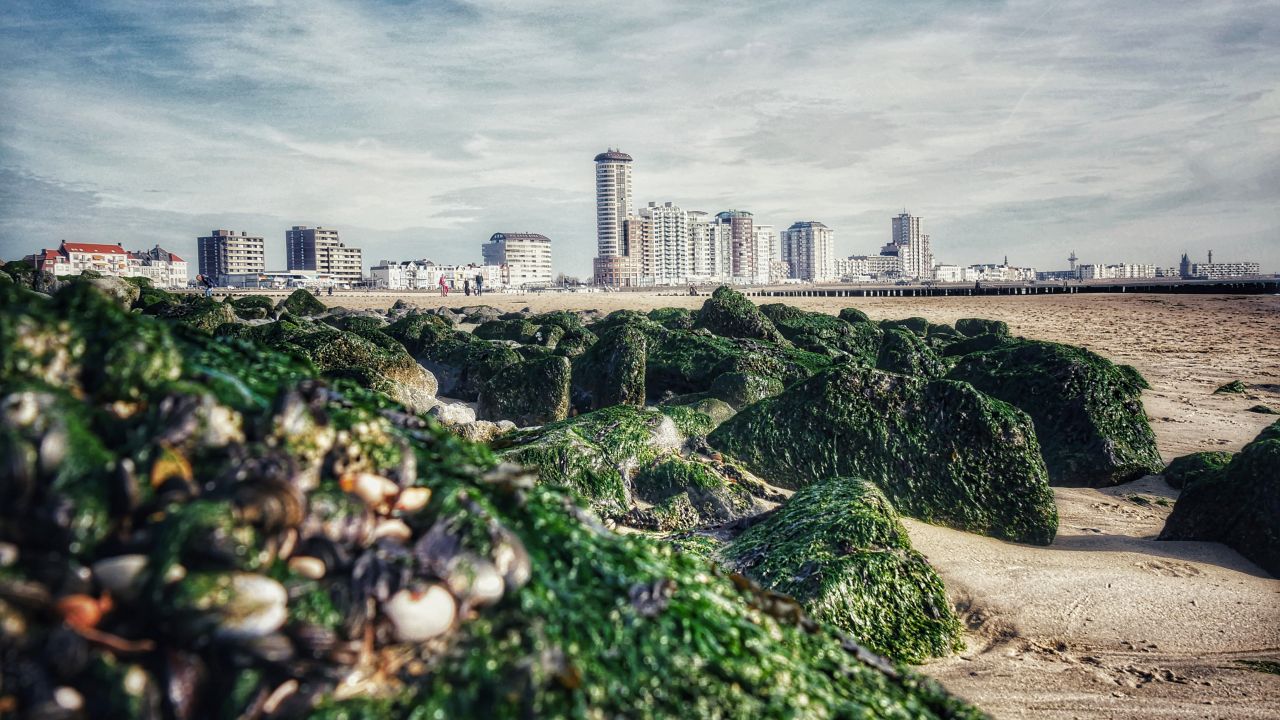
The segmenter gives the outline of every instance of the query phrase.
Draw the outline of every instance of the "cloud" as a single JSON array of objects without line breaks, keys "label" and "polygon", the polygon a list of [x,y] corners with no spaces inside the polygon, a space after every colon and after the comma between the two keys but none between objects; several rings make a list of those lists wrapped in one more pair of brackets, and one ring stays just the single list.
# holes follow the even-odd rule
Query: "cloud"
[{"label": "cloud", "polygon": [[739,2],[708,4],[475,0],[314,0],[305,7],[268,0],[205,3],[150,0],[13,0],[0,10],[0,103],[0,256],[14,257],[69,236],[194,248],[194,238],[214,227],[233,227],[280,239],[291,223],[332,225],[366,249],[365,258],[434,256],[444,260],[477,259],[479,245],[496,230],[538,230],[553,238],[557,269],[587,275],[594,250],[593,154],[620,145],[635,157],[636,202],[672,200],[691,209],[745,208],[775,227],[814,218],[834,227],[840,253],[872,253],[887,239],[890,216],[905,207],[924,217],[940,260],[977,263],[1007,254],[1018,262],[1056,268],[1068,246],[1090,261],[1173,263],[1182,248],[1253,257],[1280,271],[1280,92],[1280,1],[1239,0],[1218,3],[986,2]]}]

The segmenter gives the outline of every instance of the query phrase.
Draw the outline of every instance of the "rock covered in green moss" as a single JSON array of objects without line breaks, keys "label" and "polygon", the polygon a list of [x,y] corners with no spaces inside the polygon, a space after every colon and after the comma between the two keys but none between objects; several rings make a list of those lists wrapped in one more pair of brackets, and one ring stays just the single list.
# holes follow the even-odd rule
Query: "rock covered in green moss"
[{"label": "rock covered in green moss", "polygon": [[707,436],[711,446],[743,462],[751,470],[773,484],[795,489],[830,476],[856,476],[877,482],[901,512],[923,520],[1021,542],[1048,544],[1057,529],[1057,515],[1032,423],[1024,413],[961,382],[916,378],[843,363],[787,389],[783,394],[747,407]]},{"label": "rock covered in green moss", "polygon": [[675,454],[667,454],[649,465],[639,469],[631,483],[633,508],[619,521],[627,526],[654,531],[675,531],[728,522],[759,513],[760,509],[748,487],[721,473],[711,462],[687,459]]},{"label": "rock covered in green moss", "polygon": [[323,314],[327,311],[327,307],[310,291],[306,289],[300,288],[293,292],[279,303],[279,308],[293,315],[300,317],[309,317]]},{"label": "rock covered in green moss", "polygon": [[1024,410],[1032,417],[1053,485],[1100,487],[1118,484],[1159,471],[1163,466],[1140,397],[1145,383],[1135,369],[1117,365],[1087,349],[1048,342],[1023,341],[963,357],[947,377],[968,382],[978,389]]},{"label": "rock covered in green moss", "polygon": [[975,318],[964,318],[956,321],[955,326],[956,330],[967,337],[974,337],[986,334],[1001,336],[1009,336],[1010,332],[1007,322]]},{"label": "rock covered in green moss", "polygon": [[479,394],[479,412],[485,420],[509,420],[520,426],[540,425],[561,420],[568,416],[570,405],[571,366],[568,359],[556,354],[545,357],[525,360],[498,368],[481,386]]},{"label": "rock covered in green moss", "polygon": [[815,618],[839,627],[872,649],[900,660],[919,663],[931,657],[945,656],[962,647],[960,623],[952,611],[940,578],[922,555],[912,548],[909,537],[888,499],[873,483],[853,478],[831,478],[805,486],[765,520],[753,526],[718,552],[727,564],[767,588],[798,599]]},{"label": "rock covered in green moss", "polygon": [[1243,382],[1237,380],[1233,380],[1218,387],[1214,392],[1214,394],[1242,394],[1246,392],[1246,387]]},{"label": "rock covered in green moss", "polygon": [[1216,476],[1223,471],[1235,455],[1231,452],[1213,451],[1194,453],[1176,458],[1165,467],[1161,474],[1168,484],[1175,489],[1185,489],[1202,480]]},{"label": "rock covered in green moss", "polygon": [[1225,468],[1215,472],[1208,469],[1192,482],[1188,482],[1168,518],[1159,540],[1194,540],[1223,542],[1273,575],[1280,576],[1280,488],[1280,421],[1264,430],[1231,459]]},{"label": "rock covered in green moss", "polygon": [[685,308],[656,308],[647,313],[648,318],[671,330],[688,330],[694,328],[695,318],[693,312]]},{"label": "rock covered in green moss", "polygon": [[937,378],[946,374],[947,366],[922,337],[903,327],[890,327],[884,331],[874,365],[881,370],[925,378]]},{"label": "rock covered in green moss", "polygon": [[441,394],[470,401],[477,400],[483,385],[501,369],[520,362],[522,358],[516,351],[506,345],[477,338],[470,333],[453,329],[447,321],[433,314],[411,314],[391,324],[384,332],[403,344],[410,354],[438,379]]},{"label": "rock covered in green moss", "polygon": [[993,334],[982,334],[950,342],[941,349],[944,357],[956,357],[979,352],[984,352],[1008,345],[1016,344],[1017,341],[1005,335]]},{"label": "rock covered in green moss", "polygon": [[[18,343],[0,345],[4,467],[11,468],[13,455],[42,457],[47,419],[78,417],[101,457],[82,464],[77,455],[48,456],[33,495],[0,505],[0,540],[11,548],[0,582],[30,591],[35,604],[5,605],[6,623],[22,623],[25,632],[5,636],[0,678],[9,709],[21,718],[37,711],[58,687],[104,717],[141,719],[166,706],[167,669],[182,671],[192,717],[241,717],[259,713],[266,698],[282,686],[306,688],[285,698],[289,713],[314,718],[360,720],[431,717],[620,716],[669,717],[794,717],[799,697],[808,716],[888,718],[981,717],[929,681],[871,655],[838,634],[778,605],[777,599],[724,577],[704,561],[644,538],[619,536],[604,530],[561,492],[546,486],[527,488],[510,468],[496,467],[490,452],[422,423],[385,399],[342,380],[327,388],[304,363],[244,339],[221,339],[124,312],[98,295],[73,290],[49,299],[17,294],[0,295],[0,330]],[[502,592],[476,603],[432,641],[418,642],[384,631],[394,615],[377,594],[407,585],[438,599],[448,578],[450,596],[482,597],[447,560],[462,558],[468,568],[489,556],[501,560]],[[180,359],[178,374],[142,375],[128,391],[144,401],[124,413],[107,395],[85,394],[90,370],[79,362],[59,368],[29,360],[59,358],[56,348],[36,348],[38,338],[64,337],[59,348],[91,348],[146,367],[151,351]],[[84,643],[41,604],[65,568],[78,589],[96,594],[108,580],[122,588],[97,630],[108,642]],[[417,510],[375,516],[362,496],[345,492],[341,475],[353,470],[396,479],[431,495]],[[72,548],[58,532],[31,533],[27,522],[67,523],[104,497],[111,520],[131,517],[131,523],[83,522],[119,535],[113,546]],[[131,499],[63,492],[67,486],[109,488],[102,475],[125,480],[134,471],[144,491],[155,477],[177,483],[161,504],[130,509]],[[286,547],[301,556],[325,546],[313,533],[330,533],[345,555],[312,558],[328,570],[319,580],[292,571]],[[17,383],[38,383],[69,406],[48,415],[26,411]],[[212,407],[221,417],[216,435],[191,434],[184,414]],[[132,586],[124,563],[97,565],[122,551],[140,554],[142,587]],[[360,529],[371,516],[403,523],[376,541]],[[230,612],[246,593],[257,595],[248,615]],[[327,651],[373,643],[370,654]],[[277,540],[292,529],[300,534],[296,544]],[[82,671],[67,673],[70,648]],[[6,499],[14,475],[0,477]],[[176,449],[200,461],[180,462]],[[100,333],[102,319],[117,325]]]},{"label": "rock covered in green moss", "polygon": [[867,323],[872,322],[866,313],[856,308],[843,308],[838,315],[839,319],[843,320],[852,324]]},{"label": "rock covered in green moss", "polygon": [[1250,407],[1247,411],[1259,414],[1274,415],[1280,415],[1280,412],[1264,404],[1259,404]]},{"label": "rock covered in green moss", "polygon": [[554,311],[531,316],[530,321],[538,325],[546,327],[558,327],[562,333],[555,344],[556,353],[572,358],[576,357],[584,352],[596,342],[598,338],[585,324],[581,314],[567,311]]},{"label": "rock covered in green moss", "polygon": [[786,342],[781,334],[769,319],[748,299],[743,294],[723,285],[716,289],[696,315],[695,327],[707,329],[719,336],[730,338],[754,339],[779,343]]},{"label": "rock covered in green moss", "polygon": [[883,330],[900,329],[908,331],[914,334],[918,337],[923,338],[927,336],[930,324],[926,318],[916,316],[903,319],[888,319],[880,321],[879,325]]},{"label": "rock covered in green moss", "polygon": [[435,377],[415,360],[399,342],[379,331],[352,332],[321,326],[313,332],[295,336],[276,345],[277,349],[293,352],[306,359],[327,377],[351,379],[365,387],[385,393],[398,402],[422,412],[434,406],[438,387]]},{"label": "rock covered in green moss", "polygon": [[637,328],[624,324],[607,329],[595,343],[572,361],[573,405],[582,412],[620,404],[642,406],[646,401],[645,373],[647,354],[647,336]]},{"label": "rock covered in green moss", "polygon": [[533,345],[553,349],[564,335],[564,330],[556,325],[544,325],[535,323],[527,319],[490,320],[476,327],[473,333],[476,337],[487,340],[500,340],[518,343],[524,345]]},{"label": "rock covered in green moss", "polygon": [[877,327],[868,322],[850,322],[823,313],[807,312],[789,305],[779,303],[761,306],[760,310],[778,329],[783,336],[799,348],[835,358],[849,356],[869,365],[874,364],[880,341],[880,333]]},{"label": "rock covered in green moss", "polygon": [[782,381],[773,377],[747,372],[726,372],[718,376],[711,384],[709,392],[715,397],[724,401],[736,409],[740,409],[760,400],[780,394],[785,389]]},{"label": "rock covered in green moss", "polygon": [[267,319],[273,316],[275,312],[276,304],[268,297],[260,295],[243,295],[231,297],[228,301],[237,317],[243,320],[254,320]]}]

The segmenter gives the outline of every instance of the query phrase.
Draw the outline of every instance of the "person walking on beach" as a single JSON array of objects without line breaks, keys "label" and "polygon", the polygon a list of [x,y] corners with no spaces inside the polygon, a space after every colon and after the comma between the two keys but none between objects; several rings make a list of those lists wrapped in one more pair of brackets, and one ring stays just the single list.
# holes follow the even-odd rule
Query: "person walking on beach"
[{"label": "person walking on beach", "polygon": [[439,284],[440,292],[441,297],[447,297],[449,289],[445,279],[444,275],[442,274],[439,279],[438,284]]},{"label": "person walking on beach", "polygon": [[475,294],[478,296],[482,295],[483,287],[483,277],[480,273],[475,276]]},{"label": "person walking on beach", "polygon": [[464,293],[467,297],[471,295],[471,285],[469,279],[464,279]]}]

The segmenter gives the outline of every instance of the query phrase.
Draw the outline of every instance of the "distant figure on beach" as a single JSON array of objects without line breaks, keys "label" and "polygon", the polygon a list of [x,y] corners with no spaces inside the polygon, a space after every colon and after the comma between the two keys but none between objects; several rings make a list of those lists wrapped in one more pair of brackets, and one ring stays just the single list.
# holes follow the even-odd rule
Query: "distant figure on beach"
[{"label": "distant figure on beach", "polygon": [[439,286],[440,292],[441,297],[447,297],[449,290],[449,288],[446,282],[444,275],[441,275],[438,282]]},{"label": "distant figure on beach", "polygon": [[469,279],[464,279],[464,293],[467,297],[471,295],[471,284]]},{"label": "distant figure on beach", "polygon": [[333,287],[331,284],[327,289],[327,294],[330,298],[331,297],[333,296]]},{"label": "distant figure on beach", "polygon": [[690,287],[689,285],[689,293],[687,293],[691,296],[694,296],[699,295],[695,286],[691,285]]},{"label": "distant figure on beach", "polygon": [[483,291],[483,277],[480,273],[475,276],[475,294],[478,296],[482,295]]}]

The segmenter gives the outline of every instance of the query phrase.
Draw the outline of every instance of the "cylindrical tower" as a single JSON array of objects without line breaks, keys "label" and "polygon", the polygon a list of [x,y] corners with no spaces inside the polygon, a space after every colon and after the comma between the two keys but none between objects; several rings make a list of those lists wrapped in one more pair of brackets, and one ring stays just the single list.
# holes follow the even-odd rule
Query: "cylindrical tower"
[{"label": "cylindrical tower", "polygon": [[631,155],[612,149],[595,156],[596,176],[598,257],[616,257],[623,254],[623,223],[632,213]]}]

